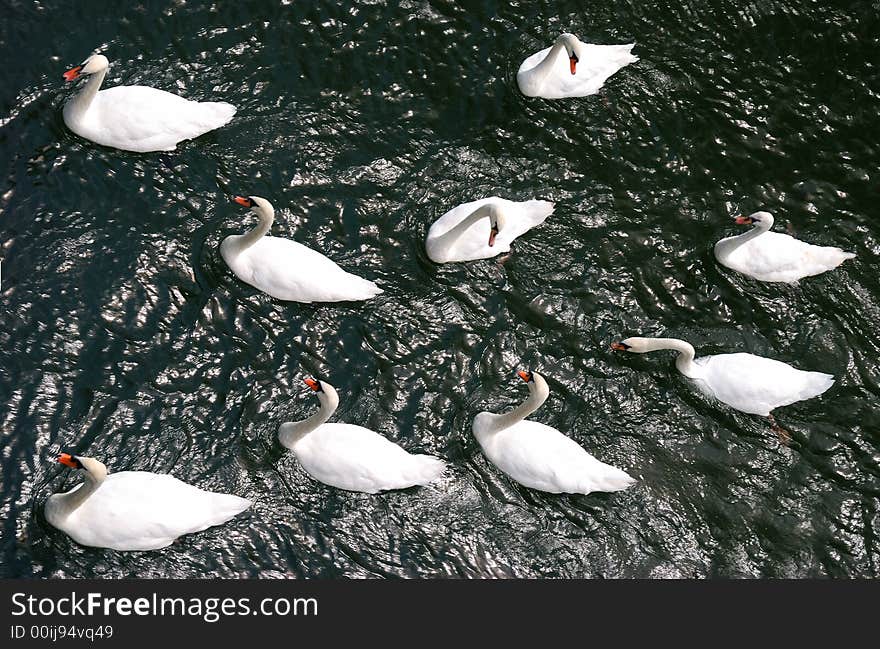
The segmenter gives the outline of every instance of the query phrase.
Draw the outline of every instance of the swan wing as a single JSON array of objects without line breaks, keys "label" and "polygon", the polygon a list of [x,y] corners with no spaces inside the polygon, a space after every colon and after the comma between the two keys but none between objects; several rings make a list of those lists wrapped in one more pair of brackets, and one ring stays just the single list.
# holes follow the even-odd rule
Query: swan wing
[{"label": "swan wing", "polygon": [[522,202],[505,201],[505,215],[506,221],[504,227],[496,239],[496,247],[499,239],[509,246],[514,240],[545,221],[554,211],[554,203],[542,200],[531,200]]},{"label": "swan wing", "polygon": [[554,493],[590,493],[594,491],[616,491],[627,488],[635,481],[623,471],[598,460],[571,439],[552,427],[536,422],[525,420],[482,439],[481,444],[486,455],[494,464],[519,483],[531,488]]},{"label": "swan wing", "polygon": [[746,353],[716,355],[699,359],[703,368],[703,379],[709,392],[721,401],[740,411],[766,416],[775,408],[817,396],[827,390],[834,382],[833,375],[800,370],[780,361]]},{"label": "swan wing", "polygon": [[305,470],[314,478],[328,485],[347,490],[370,493],[427,484],[440,476],[445,466],[441,460],[428,456],[411,454],[376,432],[360,426],[349,424],[324,424],[307,435],[296,444],[294,452]]},{"label": "swan wing", "polygon": [[127,150],[142,151],[168,150],[174,148],[179,141],[196,137],[228,123],[235,114],[235,107],[227,103],[190,101],[172,93],[144,86],[119,86],[99,91],[80,125],[82,135],[99,143]]},{"label": "swan wing", "polygon": [[239,278],[277,299],[304,302],[330,302],[367,299],[383,292],[372,282],[347,272],[326,256],[294,241],[280,237],[264,236],[251,246],[227,262]]},{"label": "swan wing", "polygon": [[819,246],[809,244],[782,233],[767,232],[738,247],[727,258],[724,264],[738,271],[763,281],[778,282],[794,282],[801,278],[819,274],[836,267],[854,255],[835,247]]},{"label": "swan wing", "polygon": [[251,502],[237,496],[206,491],[185,483],[170,475],[145,472],[122,472],[109,475],[97,490],[67,518],[62,529],[78,542],[84,545],[110,548],[118,550],[144,550],[157,549],[171,544],[177,537],[223,523],[250,506]]}]

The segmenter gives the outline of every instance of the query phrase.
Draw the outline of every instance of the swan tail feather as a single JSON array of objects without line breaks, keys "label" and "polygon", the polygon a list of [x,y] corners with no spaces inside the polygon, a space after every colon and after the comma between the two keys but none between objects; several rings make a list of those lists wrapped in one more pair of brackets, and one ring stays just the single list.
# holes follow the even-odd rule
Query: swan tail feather
[{"label": "swan tail feather", "polygon": [[354,276],[358,281],[351,284],[351,296],[344,299],[353,299],[364,300],[372,298],[384,292],[375,282]]},{"label": "swan tail feather", "polygon": [[214,520],[213,525],[224,523],[240,513],[248,509],[253,504],[251,500],[230,494],[216,494],[213,500],[214,516]]},{"label": "swan tail feather", "polygon": [[809,372],[810,376],[808,385],[808,389],[810,393],[810,397],[804,397],[807,398],[817,396],[822,394],[832,387],[835,382],[835,379],[833,375],[817,372]]},{"label": "swan tail feather", "polygon": [[855,253],[847,252],[839,248],[830,246],[819,249],[822,252],[816,255],[816,260],[817,264],[824,267],[818,272],[824,272],[825,268],[830,269],[837,267],[846,261],[855,257]]},{"label": "swan tail feather", "polygon": [[428,455],[421,454],[413,456],[414,474],[413,479],[415,484],[425,486],[437,480],[443,475],[446,470],[446,463],[438,458]]},{"label": "swan tail feather", "polygon": [[197,105],[203,110],[203,124],[209,131],[223,126],[232,120],[238,109],[234,105],[224,102],[201,102]]},{"label": "swan tail feather", "polygon": [[606,464],[604,470],[598,475],[594,474],[589,476],[582,487],[574,491],[587,494],[594,492],[615,492],[625,490],[637,482],[637,481],[624,471],[616,467]]}]

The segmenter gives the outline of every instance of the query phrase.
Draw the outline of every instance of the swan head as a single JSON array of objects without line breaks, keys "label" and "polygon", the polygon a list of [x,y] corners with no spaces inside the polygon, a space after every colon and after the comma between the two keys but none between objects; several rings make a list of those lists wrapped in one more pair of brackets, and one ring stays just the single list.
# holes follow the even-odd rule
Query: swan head
[{"label": "swan head", "polygon": [[501,209],[497,205],[489,203],[486,207],[489,215],[490,223],[490,234],[488,242],[489,247],[493,247],[497,236],[505,224],[505,218]]},{"label": "swan head", "polygon": [[526,370],[521,370],[516,373],[527,385],[532,396],[536,396],[543,401],[549,396],[549,387],[545,380],[541,375],[534,371]]},{"label": "swan head", "polygon": [[86,471],[92,478],[98,482],[102,481],[107,477],[108,471],[105,465],[99,461],[93,458],[80,456],[76,456],[66,453],[61,453],[57,459],[58,462],[73,469],[78,469]]},{"label": "swan head", "polygon": [[653,349],[650,345],[651,339],[640,337],[632,337],[621,341],[612,343],[611,348],[616,351],[625,351],[635,353],[645,353],[649,351],[653,351]]},{"label": "swan head", "polygon": [[576,66],[580,59],[579,55],[580,47],[580,41],[575,35],[568,33],[563,33],[557,38],[557,42],[561,42],[564,46],[570,62],[570,71],[572,75],[576,75]]},{"label": "swan head", "polygon": [[309,388],[313,390],[323,406],[334,410],[338,407],[339,401],[338,394],[333,386],[328,383],[311,378],[307,378],[303,381]]},{"label": "swan head", "polygon": [[294,451],[298,442],[330,418],[337,408],[339,401],[338,395],[334,387],[328,383],[311,378],[307,378],[303,381],[317,396],[321,404],[320,410],[309,418],[301,421],[287,422],[282,423],[278,429],[278,438],[281,444]]},{"label": "swan head", "polygon": [[240,205],[250,208],[250,211],[255,213],[259,216],[266,216],[270,218],[274,218],[274,209],[271,203],[267,200],[261,197],[255,196],[250,196],[246,197],[242,196],[235,196],[233,200]]},{"label": "swan head", "polygon": [[746,216],[736,216],[734,219],[737,224],[742,225],[752,225],[754,224],[763,229],[770,229],[772,226],[774,221],[773,217],[769,212],[763,211],[759,211]]},{"label": "swan head", "polygon": [[85,60],[82,64],[71,69],[64,73],[64,77],[67,82],[72,81],[78,78],[82,75],[91,75],[108,69],[109,65],[109,61],[103,54],[94,54]]}]

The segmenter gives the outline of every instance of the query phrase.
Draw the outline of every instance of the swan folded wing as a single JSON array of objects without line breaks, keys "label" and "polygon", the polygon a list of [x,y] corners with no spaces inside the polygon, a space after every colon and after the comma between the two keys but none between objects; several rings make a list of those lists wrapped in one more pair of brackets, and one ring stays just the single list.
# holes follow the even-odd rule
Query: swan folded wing
[{"label": "swan folded wing", "polygon": [[374,431],[352,424],[333,423],[322,425],[299,442],[295,451],[300,462],[310,475],[323,483],[343,489],[373,493],[389,489],[405,488],[416,484],[411,478],[412,467],[421,462],[397,445]]},{"label": "swan folded wing", "polygon": [[537,422],[524,420],[495,434],[496,438],[489,441],[489,448],[485,449],[490,460],[519,483],[529,487],[553,493],[589,493],[597,488],[597,481],[609,470],[625,475],[622,471],[603,463],[592,456],[574,441],[553,428]]},{"label": "swan folded wing", "polygon": [[608,45],[581,43],[581,59],[578,64],[578,70],[582,67],[590,74],[603,73],[610,70],[612,73],[627,65],[639,61],[639,57],[630,53],[636,43]]},{"label": "swan folded wing", "polygon": [[[504,228],[507,232],[506,241],[511,242],[528,231],[544,222],[554,211],[554,202],[539,200],[530,200],[520,203],[512,203],[506,208],[510,214]],[[499,234],[500,238],[504,231]]]},{"label": "swan folded wing", "polygon": [[170,545],[179,536],[204,529],[224,522],[250,505],[249,501],[231,495],[208,492],[183,482],[170,475],[145,472],[122,472],[117,474],[110,474],[103,484],[70,516],[68,534],[81,544],[123,550],[152,550]]},{"label": "swan folded wing", "polygon": [[800,370],[779,361],[745,353],[712,355],[704,365],[704,380],[715,397],[740,411],[766,416],[775,408],[816,396],[829,388],[834,382],[832,375]]},{"label": "swan folded wing", "polygon": [[[333,261],[322,254],[294,241],[279,237],[265,236],[241,254],[247,259],[250,276],[241,278],[277,299],[303,302],[322,301],[342,301],[352,299],[362,299],[362,295],[376,294],[382,291],[371,282],[346,272]],[[244,258],[235,265],[243,265]]]},{"label": "swan folded wing", "polygon": [[837,248],[812,245],[781,233],[767,232],[737,249],[730,256],[731,264],[735,269],[766,281],[794,282],[803,277],[819,274],[837,266],[847,258],[845,253]]},{"label": "swan folded wing", "polygon": [[179,141],[196,137],[221,126],[229,121],[235,113],[235,107],[224,103],[190,101],[172,93],[144,86],[119,86],[98,92],[90,112],[95,116],[89,122],[95,131],[89,139],[116,146],[123,146],[128,149],[145,151],[165,149],[173,149]]}]

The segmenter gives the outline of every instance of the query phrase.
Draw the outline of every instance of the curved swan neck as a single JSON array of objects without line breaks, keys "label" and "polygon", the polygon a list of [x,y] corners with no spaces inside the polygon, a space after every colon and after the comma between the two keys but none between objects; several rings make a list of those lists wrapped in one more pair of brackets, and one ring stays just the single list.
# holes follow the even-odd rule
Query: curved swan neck
[{"label": "curved swan neck", "polygon": [[475,223],[484,218],[489,218],[498,211],[498,207],[491,203],[485,203],[476,209],[449,230],[436,238],[437,245],[449,247],[459,238]]},{"label": "curved swan neck", "polygon": [[90,75],[83,89],[74,97],[69,101],[66,109],[70,112],[81,116],[87,111],[100,88],[107,73],[107,68],[103,69]]},{"label": "curved swan neck", "polygon": [[338,407],[338,396],[332,387],[322,383],[324,391],[318,394],[321,405],[318,411],[308,418],[297,422],[284,422],[279,428],[278,435],[280,443],[291,450],[302,438],[322,425],[331,417]]},{"label": "curved swan neck", "polygon": [[250,210],[257,215],[259,219],[258,223],[251,231],[239,236],[235,240],[235,246],[238,252],[244,251],[253,245],[269,231],[274,221],[274,210],[270,207],[261,207]]},{"label": "curved swan neck", "polygon": [[545,58],[529,72],[539,83],[552,72],[559,51],[565,47],[567,42],[572,51],[574,51],[575,46],[570,35],[566,34],[562,34],[557,39]]},{"label": "curved swan neck", "polygon": [[723,257],[729,256],[734,251],[741,246],[751,240],[769,231],[773,224],[773,219],[769,215],[759,221],[748,231],[742,234],[724,239],[720,241],[716,244],[716,253]]},{"label": "curved swan neck", "polygon": [[87,469],[84,473],[84,482],[77,487],[68,492],[61,494],[56,494],[53,498],[56,502],[56,507],[62,515],[69,515],[85,502],[100,486],[106,477],[106,473],[95,475]]},{"label": "curved swan neck", "polygon": [[511,426],[523,420],[542,406],[549,395],[549,389],[542,377],[537,377],[534,384],[530,384],[530,395],[523,403],[508,412],[503,414],[495,415],[489,428],[489,432],[498,432]]},{"label": "curved swan neck", "polygon": [[681,373],[690,378],[698,378],[701,373],[699,367],[694,363],[695,351],[692,345],[683,340],[671,338],[655,338],[647,339],[643,349],[646,352],[667,349],[679,352],[675,362],[677,368]]}]

